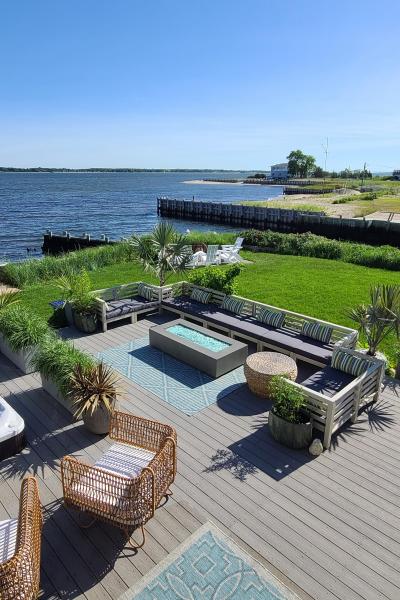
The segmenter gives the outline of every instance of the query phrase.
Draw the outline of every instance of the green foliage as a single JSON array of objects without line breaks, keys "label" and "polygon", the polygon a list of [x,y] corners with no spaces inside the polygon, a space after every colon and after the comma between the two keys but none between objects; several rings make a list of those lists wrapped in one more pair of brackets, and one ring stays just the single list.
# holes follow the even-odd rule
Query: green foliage
[{"label": "green foliage", "polygon": [[69,386],[68,396],[72,403],[74,410],[74,416],[78,419],[87,414],[91,415],[99,408],[103,407],[109,412],[111,412],[115,402],[118,392],[117,385],[119,380],[112,368],[103,363],[99,363],[90,368],[85,368],[78,364],[74,369],[71,378]]},{"label": "green foliage", "polygon": [[366,193],[357,194],[346,196],[344,196],[333,201],[333,204],[344,204],[356,201],[372,201],[377,199],[380,194],[376,192],[364,192]]},{"label": "green foliage", "polygon": [[39,260],[33,259],[17,263],[8,263],[0,268],[0,277],[2,281],[9,284],[20,288],[63,276],[75,274],[79,273],[83,268],[90,272],[106,266],[130,261],[132,258],[132,247],[126,243],[120,243],[107,245],[71,252],[58,257],[52,256],[47,256]]},{"label": "green foliage", "polygon": [[94,367],[96,363],[89,355],[77,349],[70,343],[54,336],[50,337],[46,337],[39,346],[38,352],[34,358],[34,367],[46,378],[50,379],[56,383],[62,393],[66,394],[69,390],[73,372],[78,365],[84,369],[90,369]]},{"label": "green foliage", "polygon": [[386,269],[396,271],[400,270],[400,250],[390,246],[372,246],[349,242],[343,242],[308,233],[300,234],[289,233],[289,234],[270,231],[249,230],[241,233],[246,245],[259,247],[271,252],[282,254],[305,256],[338,260],[369,267]]},{"label": "green foliage", "polygon": [[188,274],[188,280],[192,283],[200,286],[217,290],[229,295],[237,293],[237,284],[236,279],[239,275],[241,271],[241,266],[238,264],[233,264],[226,268],[217,267],[211,266],[197,269]]},{"label": "green foliage", "polygon": [[238,234],[234,232],[224,232],[216,231],[218,232],[204,231],[193,231],[186,235],[187,242],[190,244],[202,243],[208,245],[212,244],[215,245],[224,245],[233,244],[237,238]]},{"label": "green foliage", "polygon": [[356,322],[368,345],[368,354],[374,356],[382,343],[388,336],[391,332],[396,331],[398,337],[400,326],[400,285],[374,285],[370,291],[370,301],[369,305],[361,304],[349,311],[349,317]]},{"label": "green foliage", "polygon": [[179,233],[170,223],[163,221],[156,226],[151,234],[147,236],[132,236],[130,243],[134,251],[134,255],[138,258],[145,271],[149,271],[155,274],[159,281],[159,285],[164,286],[171,273],[184,273],[190,263],[192,256],[191,248],[188,249],[188,242],[185,236]]},{"label": "green foliage", "polygon": [[273,413],[288,422],[297,424],[307,422],[307,415],[305,414],[306,398],[302,391],[298,388],[292,385],[284,378],[279,376],[273,377],[269,386],[270,396],[273,402]]},{"label": "green foliage", "polygon": [[45,320],[30,310],[18,304],[9,306],[7,309],[0,311],[0,331],[7,340],[12,350],[16,352],[23,349],[40,344],[49,334],[49,328]]},{"label": "green foliage", "polygon": [[315,168],[316,164],[315,158],[313,156],[304,154],[300,149],[291,151],[287,157],[288,161],[288,171],[290,176],[295,177],[305,178],[313,172]]},{"label": "green foliage", "polygon": [[20,302],[20,292],[18,291],[6,291],[0,293],[0,311],[12,305],[14,305]]}]

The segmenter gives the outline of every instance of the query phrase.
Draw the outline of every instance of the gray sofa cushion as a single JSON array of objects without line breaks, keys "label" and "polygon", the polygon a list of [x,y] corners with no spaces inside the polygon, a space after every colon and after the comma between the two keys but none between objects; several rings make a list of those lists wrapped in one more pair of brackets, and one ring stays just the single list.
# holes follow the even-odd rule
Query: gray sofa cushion
[{"label": "gray sofa cushion", "polygon": [[313,374],[300,384],[326,396],[331,397],[345,387],[355,379],[354,377],[346,373],[333,368],[329,366],[327,366]]},{"label": "gray sofa cushion", "polygon": [[275,346],[279,349],[291,351],[304,358],[317,361],[321,363],[328,364],[331,358],[333,349],[331,346],[304,336],[288,329],[278,329],[260,322],[250,317],[231,313],[214,304],[205,305],[194,301],[188,296],[181,296],[176,298],[162,301],[162,306],[167,309],[170,307],[205,320],[213,324],[222,326],[241,334],[248,335],[253,338]]},{"label": "gray sofa cushion", "polygon": [[134,296],[136,297],[126,299],[116,300],[109,301],[107,304],[106,317],[107,320],[112,319],[119,316],[128,315],[132,313],[137,312],[144,309],[148,309],[150,310],[159,306],[159,301],[151,301],[147,300],[141,296]]}]

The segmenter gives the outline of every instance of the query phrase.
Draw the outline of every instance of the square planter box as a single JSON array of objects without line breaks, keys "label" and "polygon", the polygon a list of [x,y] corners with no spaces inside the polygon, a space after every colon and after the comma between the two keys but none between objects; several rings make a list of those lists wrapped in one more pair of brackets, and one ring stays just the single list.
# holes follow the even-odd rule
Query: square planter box
[{"label": "square planter box", "polygon": [[65,408],[72,414],[74,413],[70,400],[63,395],[54,381],[45,377],[40,373],[42,384],[42,388],[59,403]]},{"label": "square planter box", "polygon": [[6,338],[0,333],[0,351],[24,373],[26,374],[31,373],[35,370],[32,365],[32,360],[36,351],[36,347],[35,346],[24,349],[16,352],[12,350]]}]

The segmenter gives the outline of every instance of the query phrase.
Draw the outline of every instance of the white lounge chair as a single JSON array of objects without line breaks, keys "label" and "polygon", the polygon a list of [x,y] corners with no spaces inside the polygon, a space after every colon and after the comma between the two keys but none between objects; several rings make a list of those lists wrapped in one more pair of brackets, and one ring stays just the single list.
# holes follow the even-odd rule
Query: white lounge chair
[{"label": "white lounge chair", "polygon": [[193,257],[197,264],[197,266],[209,266],[222,263],[221,262],[219,255],[218,245],[209,245],[207,249],[207,253],[200,251],[196,252]]},{"label": "white lounge chair", "polygon": [[222,263],[230,263],[240,262],[241,260],[239,253],[243,243],[244,239],[243,237],[238,237],[233,245],[222,245],[221,249],[218,255]]}]

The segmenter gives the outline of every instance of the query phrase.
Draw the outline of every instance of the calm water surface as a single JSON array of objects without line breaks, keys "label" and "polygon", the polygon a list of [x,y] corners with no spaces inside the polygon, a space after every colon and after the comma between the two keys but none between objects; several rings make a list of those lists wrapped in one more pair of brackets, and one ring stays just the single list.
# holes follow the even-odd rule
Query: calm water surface
[{"label": "calm water surface", "polygon": [[[27,248],[36,249],[31,255],[39,255],[44,231],[50,229],[57,234],[67,230],[76,235],[81,235],[85,232],[91,233],[94,238],[104,233],[114,239],[130,236],[133,232],[142,233],[150,231],[157,221],[156,200],[160,195],[181,198],[221,202],[229,202],[239,200],[259,200],[276,197],[282,193],[282,188],[256,185],[200,185],[184,183],[185,181],[213,177],[238,178],[245,175],[239,173],[184,173],[0,173],[0,259],[14,260],[28,257]],[[192,228],[219,229],[214,225],[179,221],[173,223],[181,230]]]}]

